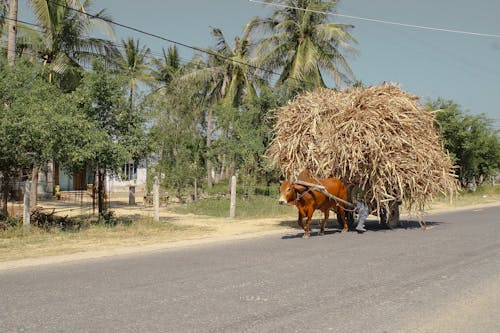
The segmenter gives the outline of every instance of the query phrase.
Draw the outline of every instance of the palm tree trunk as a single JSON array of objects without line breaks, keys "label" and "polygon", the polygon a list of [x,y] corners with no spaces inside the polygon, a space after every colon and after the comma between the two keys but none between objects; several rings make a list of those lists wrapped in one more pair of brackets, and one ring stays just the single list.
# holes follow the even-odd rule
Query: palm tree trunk
[{"label": "palm tree trunk", "polygon": [[133,107],[133,98],[135,91],[133,86],[131,84],[130,89],[130,95],[129,97],[130,111],[128,112],[132,113]]},{"label": "palm tree trunk", "polygon": [[[206,137],[207,152],[210,148],[211,144],[212,122],[212,112],[211,108],[208,109],[207,118],[207,139]],[[208,188],[211,188],[213,183],[212,176],[212,166],[211,162],[207,156],[206,164],[207,170],[207,184]]]},{"label": "palm tree trunk", "polygon": [[[9,17],[10,19],[8,24],[7,59],[9,66],[13,66],[15,62],[16,48],[17,27],[18,11],[18,0],[10,0],[9,7]],[[7,206],[9,190],[8,178],[5,175],[3,181],[2,186],[2,213],[7,217]],[[4,106],[8,107],[7,102]]]},{"label": "palm tree trunk", "polygon": [[17,30],[18,8],[18,0],[10,0],[9,13],[9,18],[10,18],[8,26],[8,34],[7,57],[8,63],[11,67],[15,63],[16,41]]}]

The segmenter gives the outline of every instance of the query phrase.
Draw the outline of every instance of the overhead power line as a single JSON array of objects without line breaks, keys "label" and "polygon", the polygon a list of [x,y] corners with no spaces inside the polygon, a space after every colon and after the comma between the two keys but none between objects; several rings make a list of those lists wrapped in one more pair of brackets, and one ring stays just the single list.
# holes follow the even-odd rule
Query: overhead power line
[{"label": "overhead power line", "polygon": [[[54,0],[48,0],[46,1],[56,5],[85,15],[89,17],[95,18],[126,29],[130,30],[177,45],[213,56],[220,58],[226,61],[231,62],[242,65],[265,72],[270,74],[279,76],[280,74],[271,70],[267,69],[242,61],[218,54],[207,49],[197,47],[184,43],[180,42],[149,32],[130,26],[108,19],[94,15],[78,9],[72,7]],[[295,78],[291,78],[304,83],[309,83],[306,81]]]},{"label": "overhead power line", "polygon": [[[27,25],[32,26],[43,29],[43,27],[37,24],[17,19],[16,22],[22,23]],[[0,15],[0,18],[11,21],[14,20],[6,16],[2,15]],[[42,32],[41,30],[31,29],[32,30],[40,32]]]},{"label": "overhead power line", "polygon": [[[24,29],[27,29],[41,33],[43,33],[45,29],[44,27],[38,24],[21,20],[17,19],[16,21],[23,24],[39,28],[41,30],[33,29],[28,27],[24,27]],[[156,57],[158,58],[163,57],[163,54],[154,51],[150,51],[150,55],[145,56],[151,59],[151,58]],[[125,46],[117,42],[110,42],[110,45],[111,44],[117,48],[125,50]],[[180,58],[181,63],[185,63],[183,64],[189,63],[188,59]],[[1,15],[0,14],[0,18],[7,20],[13,20],[8,17]]]},{"label": "overhead power line", "polygon": [[485,37],[500,38],[500,35],[483,33],[473,32],[468,31],[434,27],[419,25],[410,24],[398,22],[363,17],[341,14],[310,9],[291,6],[269,2],[262,1],[256,0],[248,0],[249,2],[262,4],[270,6],[292,9],[299,10],[321,14],[335,16],[352,19],[366,21],[383,24],[419,29],[437,31],[452,33]]}]

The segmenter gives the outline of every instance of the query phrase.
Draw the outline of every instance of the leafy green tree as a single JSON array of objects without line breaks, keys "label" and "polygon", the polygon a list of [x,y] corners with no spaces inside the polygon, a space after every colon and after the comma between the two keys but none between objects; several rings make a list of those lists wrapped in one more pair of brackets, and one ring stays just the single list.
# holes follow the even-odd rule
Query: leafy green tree
[{"label": "leafy green tree", "polygon": [[[99,38],[91,37],[91,33],[99,31],[112,37],[113,33],[104,10],[93,16],[86,15],[86,10],[90,5],[92,1],[68,0],[57,1],[41,0],[30,0],[29,3],[32,7],[38,24],[42,29],[41,33],[23,25],[19,25],[19,39],[16,49],[18,55],[41,61],[44,65],[44,75],[49,82],[53,83],[61,90],[65,92],[73,91],[79,83],[82,75],[82,68],[89,65],[91,60],[101,56],[107,59],[115,58],[118,53],[116,48],[110,41]],[[37,192],[38,172],[39,165],[35,165],[32,174],[32,201],[36,202]]]},{"label": "leafy green tree", "polygon": [[67,167],[77,167],[84,159],[92,157],[92,152],[88,150],[93,144],[94,137],[89,137],[87,133],[92,132],[93,125],[84,114],[79,113],[71,99],[41,77],[39,67],[29,63],[18,62],[11,68],[0,68],[0,172],[3,178],[2,183],[3,203],[4,213],[6,213],[9,187],[19,174],[20,170],[25,170],[28,175],[34,166],[46,164],[52,158],[65,159]]},{"label": "leafy green tree", "polygon": [[151,110],[151,120],[154,125],[151,131],[154,144],[154,150],[158,152],[158,164],[155,168],[156,174],[161,176],[162,183],[165,187],[176,189],[177,195],[182,196],[184,189],[198,182],[204,169],[205,160],[204,125],[204,102],[199,93],[202,86],[199,82],[180,80],[176,75],[183,75],[180,67],[166,85],[163,84],[161,93],[154,94],[148,99]]},{"label": "leafy green tree", "polygon": [[490,120],[483,115],[470,115],[459,108],[461,107],[452,101],[447,101],[440,99],[428,103],[429,110],[436,110],[436,119],[437,125],[443,136],[444,146],[450,153],[456,164],[460,167],[459,174],[462,184],[465,185],[476,180],[489,176],[493,176],[497,174],[500,169],[500,139],[498,135],[498,131],[493,129]]},{"label": "leafy green tree", "polygon": [[258,59],[258,65],[274,71],[280,70],[281,74],[276,82],[277,88],[283,89],[289,97],[302,90],[308,90],[325,85],[323,72],[327,72],[332,76],[337,86],[344,82],[352,81],[353,74],[345,55],[353,51],[351,44],[356,43],[355,38],[348,31],[354,27],[352,25],[329,22],[327,12],[332,12],[337,4],[337,0],[322,1],[318,0],[280,0],[275,2],[279,5],[269,18],[260,20],[258,25],[269,33],[262,41],[257,49]]},{"label": "leafy green tree", "polygon": [[84,75],[82,83],[72,95],[78,106],[95,125],[96,130],[90,135],[95,136],[95,145],[91,147],[92,157],[85,160],[85,164],[95,170],[98,180],[98,199],[99,215],[103,214],[105,210],[104,201],[105,194],[104,181],[107,172],[117,173],[123,164],[131,160],[137,160],[145,155],[147,148],[147,141],[144,134],[144,120],[139,110],[131,109],[125,98],[127,86],[125,77],[113,75],[112,71],[104,65],[103,61],[99,60],[94,62],[92,71]]},{"label": "leafy green tree", "polygon": [[256,96],[251,100],[238,108],[233,107],[223,104],[219,104],[215,111],[218,116],[218,126],[217,130],[219,134],[215,140],[212,149],[212,153],[216,156],[224,156],[234,163],[233,167],[239,171],[240,176],[247,185],[252,185],[267,172],[263,158],[264,152],[271,139],[271,132],[272,125],[270,116],[272,111],[278,104],[278,98],[270,89],[263,87],[259,96]]}]

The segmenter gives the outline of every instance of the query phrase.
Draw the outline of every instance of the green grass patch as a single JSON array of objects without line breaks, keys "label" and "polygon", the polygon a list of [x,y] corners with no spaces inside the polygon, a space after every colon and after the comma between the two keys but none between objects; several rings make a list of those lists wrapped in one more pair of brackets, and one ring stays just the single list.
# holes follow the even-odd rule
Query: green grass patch
[{"label": "green grass patch", "polygon": [[[258,184],[248,185],[239,183],[236,191],[238,196],[267,196],[271,198],[277,198],[279,194],[279,184],[273,184],[269,186],[262,184]],[[215,184],[210,188],[205,189],[206,194],[210,197],[225,196],[230,192],[229,183],[225,181]]]},{"label": "green grass patch", "polygon": [[[277,200],[275,197],[267,196],[261,196],[253,195],[249,196],[237,197],[236,204],[236,218],[261,218],[287,216],[294,211],[292,207],[279,205]],[[217,198],[211,198],[194,201],[190,203],[168,208],[171,210],[180,214],[189,214],[202,215],[214,217],[229,217],[230,201],[229,196],[225,197]]]}]

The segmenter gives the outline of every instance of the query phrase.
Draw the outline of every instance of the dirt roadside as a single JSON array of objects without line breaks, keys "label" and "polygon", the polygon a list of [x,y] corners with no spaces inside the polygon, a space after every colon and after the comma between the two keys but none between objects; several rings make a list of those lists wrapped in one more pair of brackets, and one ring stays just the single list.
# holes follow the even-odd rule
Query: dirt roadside
[{"label": "dirt roadside", "polygon": [[[173,221],[178,225],[194,226],[203,232],[189,233],[182,233],[178,236],[170,239],[157,239],[147,240],[141,244],[119,245],[99,250],[88,250],[70,254],[55,255],[6,261],[0,262],[0,270],[6,270],[34,266],[69,262],[73,261],[106,257],[111,256],[142,253],[157,251],[174,248],[183,248],[218,242],[225,242],[253,238],[265,235],[276,234],[298,233],[301,231],[295,227],[295,211],[292,207],[290,217],[273,218],[265,219],[233,220],[221,218],[202,217],[193,215],[181,215],[166,211],[160,211],[160,219],[166,221]],[[426,215],[452,210],[457,211],[482,208],[500,205],[500,201],[461,207],[438,206],[428,211]],[[114,210],[119,215],[133,213],[134,208],[128,207]],[[152,210],[138,207],[136,210],[152,217]],[[401,219],[410,219],[416,217],[402,214]]]}]

